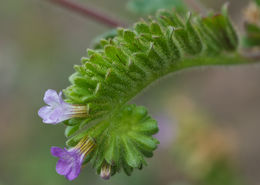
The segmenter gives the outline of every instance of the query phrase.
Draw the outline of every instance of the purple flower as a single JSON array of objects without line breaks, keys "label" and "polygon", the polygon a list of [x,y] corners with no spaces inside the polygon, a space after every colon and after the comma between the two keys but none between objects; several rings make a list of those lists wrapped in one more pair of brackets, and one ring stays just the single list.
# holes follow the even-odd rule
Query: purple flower
[{"label": "purple flower", "polygon": [[95,143],[93,139],[88,137],[84,137],[74,148],[68,149],[64,148],[64,149],[57,147],[52,147],[51,150],[51,154],[54,156],[59,158],[59,159],[56,165],[56,170],[58,174],[63,175],[69,180],[73,180],[78,177],[78,176],[80,172],[82,163],[86,155],[88,155],[93,149],[95,145]]},{"label": "purple flower", "polygon": [[45,92],[44,98],[44,102],[48,105],[39,109],[38,114],[43,120],[44,123],[51,124],[56,124],[58,123],[74,117],[85,117],[87,114],[87,110],[86,106],[78,105],[74,105],[66,103],[62,98],[62,93],[61,91],[58,96],[58,93],[54,90],[50,89]]}]

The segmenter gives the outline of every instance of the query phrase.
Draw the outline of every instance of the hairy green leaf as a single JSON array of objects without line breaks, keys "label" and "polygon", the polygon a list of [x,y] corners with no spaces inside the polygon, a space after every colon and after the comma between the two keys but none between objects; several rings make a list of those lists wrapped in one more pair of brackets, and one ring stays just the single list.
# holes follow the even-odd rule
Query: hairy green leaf
[{"label": "hairy green leaf", "polygon": [[202,18],[189,15],[184,21],[177,15],[170,11],[162,10],[157,13],[157,19],[146,22],[142,21],[135,24],[133,30],[125,29],[119,29],[119,34],[110,42],[105,44],[101,50],[88,50],[89,58],[82,58],[82,65],[74,67],[76,71],[70,78],[71,86],[63,90],[68,102],[76,104],[87,104],[88,110],[88,119],[85,123],[111,114],[112,110],[118,109],[151,83],[161,77],[167,74],[187,67],[207,65],[226,64],[240,63],[242,59],[239,60],[235,52],[238,45],[238,40],[234,30],[226,14],[226,10],[223,10],[223,14],[219,14]]}]

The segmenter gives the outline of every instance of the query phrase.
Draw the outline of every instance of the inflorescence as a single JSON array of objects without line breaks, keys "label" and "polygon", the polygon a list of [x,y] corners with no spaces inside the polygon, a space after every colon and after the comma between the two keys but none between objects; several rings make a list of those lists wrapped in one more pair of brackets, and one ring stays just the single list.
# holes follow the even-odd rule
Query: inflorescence
[{"label": "inflorescence", "polygon": [[122,170],[130,176],[134,169],[142,169],[146,164],[145,158],[153,156],[153,152],[160,142],[152,136],[158,132],[157,122],[149,116],[145,107],[125,104],[151,83],[161,77],[175,71],[196,66],[238,64],[246,62],[237,55],[238,38],[228,17],[226,8],[224,6],[222,14],[212,15],[203,18],[189,14],[185,20],[171,11],[161,10],[156,14],[156,19],[151,19],[147,22],[143,20],[135,24],[134,29],[127,29],[119,28],[116,38],[100,41],[100,48],[95,50],[88,50],[88,57],[82,57],[82,65],[75,65],[76,72],[69,78],[71,85],[63,91],[66,99],[63,100],[61,91],[59,95],[55,90],[47,90],[44,96],[44,102],[48,105],[41,108],[38,113],[45,124],[55,124],[62,123],[66,125],[65,135],[69,138],[67,142],[68,149],[55,147],[50,148],[52,155],[59,158],[56,168],[57,173],[63,175],[71,181],[77,177],[83,164],[90,162],[103,179],[107,179]]}]

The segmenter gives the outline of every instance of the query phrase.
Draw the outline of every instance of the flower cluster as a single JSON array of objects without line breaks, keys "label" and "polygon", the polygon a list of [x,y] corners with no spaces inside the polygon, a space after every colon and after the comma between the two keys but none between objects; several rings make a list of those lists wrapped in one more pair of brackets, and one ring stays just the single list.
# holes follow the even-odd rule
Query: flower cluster
[{"label": "flower cluster", "polygon": [[[56,170],[58,174],[63,175],[69,180],[73,180],[78,177],[84,160],[87,155],[91,153],[95,146],[95,142],[94,139],[88,136],[86,136],[80,140],[76,146],[69,149],[64,148],[64,149],[57,147],[51,147],[51,154],[59,159],[56,166]],[[65,102],[62,98],[62,92],[58,93],[54,90],[49,89],[45,93],[43,101],[48,105],[39,109],[38,114],[43,120],[44,123],[49,124],[56,124],[71,118],[80,117],[87,117],[87,107],[84,105],[73,105]],[[109,179],[110,175],[111,166],[107,163],[101,170],[101,177],[104,179]]]},{"label": "flower cluster", "polygon": [[[183,20],[176,13],[166,10],[159,10],[153,19],[137,22],[133,28],[129,29],[119,28],[115,38],[100,41],[100,49],[88,50],[88,57],[82,57],[82,65],[75,65],[75,73],[68,78],[72,85],[63,90],[68,102],[62,100],[62,94],[52,90],[46,91],[44,99],[47,105],[41,108],[38,113],[46,124],[56,124],[68,120],[65,135],[71,136],[67,142],[69,149],[62,149],[54,146],[51,151],[54,156],[59,157],[57,165],[57,172],[71,180],[77,177],[84,159],[87,155],[91,153],[87,159],[92,162],[94,167],[102,178],[106,179],[122,170],[130,176],[134,169],[141,169],[146,163],[145,158],[153,156],[153,152],[160,142],[152,136],[158,132],[157,122],[148,115],[146,108],[139,106],[126,104],[143,89],[159,78],[172,72],[191,67],[214,65],[242,64],[248,61],[236,54],[239,39],[227,15],[227,6],[224,6],[221,14],[202,17],[190,14]],[[85,129],[85,125],[90,122],[95,123]],[[77,103],[72,104],[67,102]]]}]

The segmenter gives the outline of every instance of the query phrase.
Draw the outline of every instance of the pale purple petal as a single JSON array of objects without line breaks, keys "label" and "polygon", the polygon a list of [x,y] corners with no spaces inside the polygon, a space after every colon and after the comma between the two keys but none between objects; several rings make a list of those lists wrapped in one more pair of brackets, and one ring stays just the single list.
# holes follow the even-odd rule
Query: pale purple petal
[{"label": "pale purple petal", "polygon": [[48,117],[51,113],[53,110],[50,106],[45,106],[41,108],[40,108],[38,112],[38,115],[44,120],[48,119]]},{"label": "pale purple petal", "polygon": [[49,105],[50,106],[45,106],[41,108],[38,112],[39,116],[42,118],[44,123],[52,124],[56,124],[69,119],[73,117],[77,117],[77,114],[81,116],[86,114],[87,110],[85,105],[80,106],[67,103],[62,99],[62,92],[59,93],[59,94],[55,91],[50,89],[46,91],[44,98],[45,103]]},{"label": "pale purple petal", "polygon": [[58,157],[59,159],[56,165],[56,170],[58,174],[63,175],[69,180],[73,180],[74,179],[79,175],[82,163],[83,162],[82,157],[85,154],[81,154],[77,149],[73,148],[69,150],[65,149],[67,148],[62,149],[58,147],[52,147],[51,150],[52,155]]},{"label": "pale purple petal", "polygon": [[66,178],[71,181],[72,180],[73,180],[78,177],[79,173],[80,175],[81,163],[75,163],[74,166],[72,166],[71,170],[68,174],[67,172]]},{"label": "pale purple petal", "polygon": [[66,104],[63,99],[62,96],[62,91],[60,91],[58,97],[59,95],[59,103],[61,104],[65,103]]},{"label": "pale purple petal", "polygon": [[44,106],[46,107],[43,107],[39,110],[38,115],[42,118],[44,123],[49,124],[56,124],[60,122],[59,120],[60,118],[60,114],[63,113],[59,110],[55,109],[53,111],[52,107],[48,106]]},{"label": "pale purple petal", "polygon": [[72,164],[67,161],[61,159],[59,160],[58,161],[56,165],[56,172],[61,175],[67,175],[71,170]]},{"label": "pale purple petal", "polygon": [[44,97],[44,99],[43,99],[45,103],[49,105],[54,106],[58,105],[60,102],[60,97],[55,90],[50,89],[46,91]]},{"label": "pale purple petal", "polygon": [[48,117],[48,120],[51,120],[52,123],[58,123],[63,121],[67,119],[66,115],[65,117],[64,114],[64,109],[63,111],[62,107],[56,107],[58,108],[54,109]]},{"label": "pale purple petal", "polygon": [[44,98],[45,103],[46,103],[50,106],[45,106],[41,108],[38,112],[38,115],[42,118],[44,123],[51,124],[56,124],[60,122],[64,121],[70,118],[71,117],[70,112],[73,107],[67,103],[64,102],[61,96],[62,96],[62,93],[60,91],[59,96],[56,91],[50,89],[46,91]]},{"label": "pale purple petal", "polygon": [[61,157],[65,154],[63,153],[67,153],[67,151],[66,150],[59,147],[51,147],[51,154],[56,157]]},{"label": "pale purple petal", "polygon": [[60,108],[54,109],[53,108],[49,106],[45,106],[43,107],[38,111],[38,115],[42,118],[44,123],[51,124],[56,124],[62,121],[59,120],[65,121],[64,120],[68,119],[66,118],[68,117],[61,119],[61,114],[63,114],[62,110],[57,110]]}]

